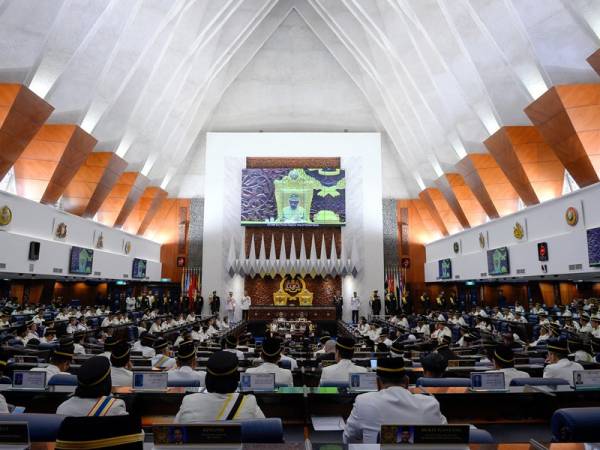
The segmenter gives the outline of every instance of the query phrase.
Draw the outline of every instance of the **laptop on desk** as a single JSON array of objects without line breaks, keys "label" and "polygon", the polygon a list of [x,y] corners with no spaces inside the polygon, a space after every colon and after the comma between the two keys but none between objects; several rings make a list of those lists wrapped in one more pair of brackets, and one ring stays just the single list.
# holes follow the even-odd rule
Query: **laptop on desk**
[{"label": "laptop on desk", "polygon": [[505,373],[497,371],[493,371],[491,372],[471,372],[470,376],[471,380],[471,386],[470,390],[473,392],[509,392],[505,385]]},{"label": "laptop on desk", "polygon": [[27,422],[16,422],[0,422],[0,450],[25,450],[30,448],[30,440],[28,426]]},{"label": "laptop on desk", "polygon": [[168,385],[168,373],[166,372],[134,371],[132,381],[132,390],[138,392],[166,392]]},{"label": "laptop on desk", "polygon": [[12,387],[13,389],[24,390],[46,390],[46,379],[47,373],[44,371],[25,371],[17,370],[13,372]]}]

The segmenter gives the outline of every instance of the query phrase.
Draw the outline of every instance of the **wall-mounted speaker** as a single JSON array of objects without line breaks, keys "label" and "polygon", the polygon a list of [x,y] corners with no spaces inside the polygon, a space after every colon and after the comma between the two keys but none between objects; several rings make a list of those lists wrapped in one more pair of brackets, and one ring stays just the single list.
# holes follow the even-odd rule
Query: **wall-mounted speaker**
[{"label": "wall-mounted speaker", "polygon": [[39,260],[40,244],[40,242],[31,241],[29,247],[29,260],[31,261],[35,261]]}]

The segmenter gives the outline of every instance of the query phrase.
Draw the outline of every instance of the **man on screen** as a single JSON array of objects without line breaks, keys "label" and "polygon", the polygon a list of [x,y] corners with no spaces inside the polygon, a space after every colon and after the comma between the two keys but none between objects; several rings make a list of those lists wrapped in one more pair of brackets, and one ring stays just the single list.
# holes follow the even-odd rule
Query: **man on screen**
[{"label": "man on screen", "polygon": [[282,219],[283,222],[290,223],[305,222],[305,211],[304,207],[300,206],[300,198],[298,194],[292,193],[289,197],[288,201],[289,205],[283,208]]}]

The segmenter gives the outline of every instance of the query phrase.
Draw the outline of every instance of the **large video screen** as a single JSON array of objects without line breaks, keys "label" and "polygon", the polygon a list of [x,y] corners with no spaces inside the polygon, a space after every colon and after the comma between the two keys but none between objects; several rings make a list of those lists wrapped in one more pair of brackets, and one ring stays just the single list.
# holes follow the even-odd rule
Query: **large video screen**
[{"label": "large video screen", "polygon": [[593,267],[600,267],[600,228],[594,228],[587,230],[588,257],[589,261],[589,265]]},{"label": "large video screen", "polygon": [[291,226],[300,225],[304,226],[345,225],[346,220],[345,203],[346,198],[345,191],[345,171],[341,169],[322,168],[318,169],[286,168],[264,169],[244,169],[242,173],[241,218],[241,225],[284,226]]},{"label": "large video screen", "polygon": [[72,247],[71,249],[69,271],[70,273],[88,275],[92,273],[93,257],[93,250],[84,248],[76,247]]},{"label": "large video screen", "polygon": [[507,247],[501,247],[493,250],[488,250],[487,254],[488,274],[492,276],[506,275],[510,273],[509,252]]},{"label": "large video screen", "polygon": [[451,279],[452,277],[452,261],[449,259],[438,260],[438,271],[439,275],[438,275],[440,279]]},{"label": "large video screen", "polygon": [[136,258],[134,258],[132,268],[132,278],[137,279],[142,279],[146,278],[146,272],[147,260],[140,259]]}]

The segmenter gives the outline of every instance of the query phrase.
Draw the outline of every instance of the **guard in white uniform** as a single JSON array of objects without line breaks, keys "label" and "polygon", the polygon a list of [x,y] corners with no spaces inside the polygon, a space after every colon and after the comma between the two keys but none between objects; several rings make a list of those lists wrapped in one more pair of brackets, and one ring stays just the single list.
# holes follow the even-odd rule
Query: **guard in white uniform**
[{"label": "guard in white uniform", "polygon": [[261,357],[264,362],[258,367],[246,369],[246,373],[275,373],[275,384],[282,386],[293,386],[293,378],[291,370],[282,368],[278,366],[282,348],[282,344],[281,340],[274,338],[269,338],[264,341],[262,346]]},{"label": "guard in white uniform", "polygon": [[111,370],[112,386],[125,386],[132,387],[133,374],[131,370],[130,370],[132,366],[130,360],[130,346],[126,341],[121,341],[113,347],[110,359],[110,362],[112,366]]},{"label": "guard in white uniform", "polygon": [[175,418],[175,423],[189,423],[220,420],[232,420],[257,419],[265,417],[258,405],[254,396],[235,393],[239,383],[238,360],[236,356],[229,352],[220,351],[213,354],[207,362],[206,393],[198,393],[185,396],[182,402],[180,409]]},{"label": "guard in white uniform", "polygon": [[493,350],[492,359],[495,369],[488,372],[504,372],[505,386],[507,389],[514,378],[529,378],[530,376],[527,372],[521,371],[514,368],[514,350],[509,346],[504,344],[500,344]]},{"label": "guard in white uniform", "polygon": [[549,339],[547,346],[548,354],[546,360],[547,365],[544,370],[543,375],[544,378],[556,378],[563,379],[569,382],[570,385],[573,385],[573,372],[577,370],[583,370],[583,366],[581,364],[571,361],[567,358],[568,354],[568,348],[566,340],[562,339]]},{"label": "guard in white uniform", "polygon": [[58,347],[54,349],[50,357],[49,365],[45,367],[36,367],[31,369],[31,371],[41,371],[46,372],[46,384],[52,376],[61,373],[68,373],[74,354],[74,350],[73,339],[70,337],[62,337]]},{"label": "guard in white uniform", "polygon": [[102,416],[123,415],[127,414],[126,407],[124,401],[111,396],[112,381],[111,376],[111,368],[109,362],[105,357],[99,356],[95,356],[86,360],[79,369],[78,376],[78,385],[73,396],[68,399],[58,407],[56,413],[68,416]]},{"label": "guard in white uniform", "polygon": [[355,365],[351,360],[353,356],[355,343],[354,339],[349,337],[338,337],[336,344],[336,353],[335,351],[336,364],[323,368],[322,371],[320,381],[320,385],[327,383],[349,383],[349,375],[352,373],[362,373],[367,372],[367,368]]},{"label": "guard in white uniform", "polygon": [[168,341],[160,336],[154,343],[153,348],[157,354],[152,358],[152,364],[153,368],[160,369],[164,369],[168,370],[173,368],[177,365],[175,359],[170,356],[169,345]]},{"label": "guard in white uniform", "polygon": [[408,378],[405,372],[403,358],[386,358],[378,360],[377,374],[378,378],[378,391],[362,394],[356,397],[352,411],[348,419],[344,433],[344,443],[357,442],[376,444],[381,425],[389,424],[441,425],[447,423],[446,419],[441,413],[439,404],[435,397],[419,394],[412,394],[408,389]]},{"label": "guard in white uniform", "polygon": [[202,371],[196,371],[195,369],[197,364],[195,343],[191,340],[182,343],[179,345],[176,356],[176,366],[168,371],[168,377],[171,379],[191,379],[189,380],[197,379],[199,382],[199,386],[205,386],[206,372]]}]

